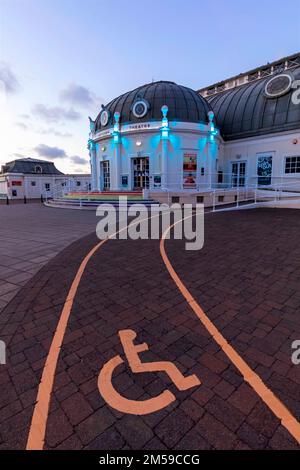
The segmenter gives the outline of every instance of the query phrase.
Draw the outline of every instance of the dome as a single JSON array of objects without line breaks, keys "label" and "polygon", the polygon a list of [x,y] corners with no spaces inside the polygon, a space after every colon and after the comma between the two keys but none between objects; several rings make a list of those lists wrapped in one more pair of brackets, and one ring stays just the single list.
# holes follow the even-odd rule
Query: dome
[{"label": "dome", "polygon": [[212,107],[215,114],[216,122],[220,130],[224,140],[232,140],[278,132],[300,129],[300,108],[299,104],[295,104],[291,99],[292,93],[296,90],[291,87],[292,80],[300,79],[300,67],[295,69],[281,72],[273,76],[251,82],[206,98]]},{"label": "dome", "polygon": [[135,123],[153,121],[162,119],[162,114],[161,109],[163,105],[168,105],[168,117],[169,121],[195,122],[207,122],[207,113],[211,108],[207,101],[193,90],[184,86],[168,81],[159,81],[141,86],[118,97],[111,101],[108,105],[104,107],[95,120],[95,131],[103,130],[113,125],[113,117],[115,112],[120,112],[120,123]]}]

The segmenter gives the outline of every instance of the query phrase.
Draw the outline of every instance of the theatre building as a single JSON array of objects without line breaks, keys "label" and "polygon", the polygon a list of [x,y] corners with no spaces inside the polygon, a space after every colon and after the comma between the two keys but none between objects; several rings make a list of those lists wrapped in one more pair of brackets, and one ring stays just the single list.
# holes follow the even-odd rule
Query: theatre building
[{"label": "theatre building", "polygon": [[228,79],[197,91],[170,81],[158,81],[141,86],[114,99],[102,108],[95,121],[90,119],[89,149],[92,174],[92,189],[102,191],[126,191],[146,189],[155,193],[166,191],[174,193],[202,193],[218,186],[229,190],[235,187],[273,186],[277,184],[300,185],[300,94],[297,88],[300,77],[300,55],[296,54]]}]

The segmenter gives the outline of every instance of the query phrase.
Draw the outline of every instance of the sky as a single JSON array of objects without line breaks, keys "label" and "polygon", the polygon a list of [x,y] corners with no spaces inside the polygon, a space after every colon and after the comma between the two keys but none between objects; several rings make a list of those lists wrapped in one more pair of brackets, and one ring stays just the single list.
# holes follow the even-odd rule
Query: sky
[{"label": "sky", "polygon": [[89,159],[87,147],[89,128],[88,115],[95,119],[102,106],[122,93],[154,80],[169,80],[196,89],[200,88],[280,58],[300,51],[300,0],[287,0],[280,2],[273,0],[216,0],[212,2],[204,0],[0,0],[0,164],[22,157],[40,158],[54,161],[58,169],[65,172],[89,172]]}]

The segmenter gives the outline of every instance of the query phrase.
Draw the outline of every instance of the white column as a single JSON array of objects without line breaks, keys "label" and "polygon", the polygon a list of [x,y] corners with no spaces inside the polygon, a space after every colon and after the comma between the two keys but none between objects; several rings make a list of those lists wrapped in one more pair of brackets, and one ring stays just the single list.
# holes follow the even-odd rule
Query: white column
[{"label": "white column", "polygon": [[115,190],[119,191],[121,188],[121,145],[120,141],[114,143],[115,148],[114,149],[114,157],[115,173],[114,184],[112,189]]},{"label": "white column", "polygon": [[91,169],[91,189],[93,190],[97,190],[99,185],[97,174],[97,160],[96,147],[94,143],[95,142],[90,141],[89,144],[90,161]]},{"label": "white column", "polygon": [[162,155],[161,153],[162,161],[162,182],[161,180],[162,189],[167,189],[168,187],[168,140],[163,138],[162,141]]},{"label": "white column", "polygon": [[119,191],[121,188],[121,145],[120,126],[119,122],[120,118],[120,113],[115,111],[114,116],[114,129],[113,133],[114,145],[114,161],[115,171],[114,173],[113,188],[111,189]]},{"label": "white column", "polygon": [[162,149],[162,179],[161,186],[162,184],[162,189],[168,189],[168,149],[169,131],[168,120],[167,116],[168,112],[168,106],[164,105],[161,107],[162,117],[161,135]]}]

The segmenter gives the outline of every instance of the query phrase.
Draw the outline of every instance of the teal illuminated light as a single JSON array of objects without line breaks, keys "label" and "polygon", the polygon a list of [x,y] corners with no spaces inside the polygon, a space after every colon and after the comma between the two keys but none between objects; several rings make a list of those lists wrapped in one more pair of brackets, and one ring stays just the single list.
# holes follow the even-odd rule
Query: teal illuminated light
[{"label": "teal illuminated light", "polygon": [[169,129],[167,128],[162,128],[161,133],[163,139],[168,139],[169,135]]},{"label": "teal illuminated light", "polygon": [[168,126],[168,120],[165,116],[162,120],[162,128],[167,128]]},{"label": "teal illuminated light", "polygon": [[161,133],[162,139],[168,139],[169,135],[169,130],[167,114],[168,112],[168,108],[165,104],[161,109],[163,117],[162,116],[162,120]]},{"label": "teal illuminated light", "polygon": [[120,114],[119,112],[115,112],[114,115],[114,119],[115,121],[113,129],[113,139],[115,143],[119,143],[120,139],[119,140],[120,130],[119,122],[120,118]]}]

